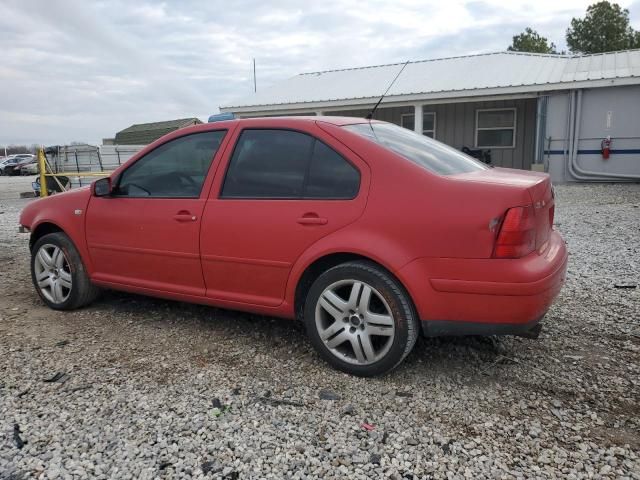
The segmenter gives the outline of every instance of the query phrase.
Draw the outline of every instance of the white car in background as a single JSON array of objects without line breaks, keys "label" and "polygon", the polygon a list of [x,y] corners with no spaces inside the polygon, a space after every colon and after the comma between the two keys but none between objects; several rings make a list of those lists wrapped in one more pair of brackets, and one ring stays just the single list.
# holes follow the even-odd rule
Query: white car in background
[{"label": "white car in background", "polygon": [[33,175],[38,174],[39,170],[38,163],[36,162],[32,162],[34,163],[29,163],[25,165],[20,168],[20,175]]}]

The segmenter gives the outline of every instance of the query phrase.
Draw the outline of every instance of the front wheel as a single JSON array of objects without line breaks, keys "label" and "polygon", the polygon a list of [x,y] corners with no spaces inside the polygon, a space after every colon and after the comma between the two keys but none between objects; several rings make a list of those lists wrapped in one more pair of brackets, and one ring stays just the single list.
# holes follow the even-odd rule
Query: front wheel
[{"label": "front wheel", "polygon": [[99,289],[91,283],[78,251],[67,235],[61,232],[57,232],[45,235],[36,241],[32,248],[31,267],[32,281],[40,297],[50,308],[58,310],[70,310],[82,307],[92,302],[99,293]]},{"label": "front wheel", "polygon": [[311,287],[305,302],[304,316],[307,332],[314,347],[325,360],[337,369],[357,376],[375,376],[392,370],[410,353],[418,337],[418,322],[412,302],[405,290],[393,276],[373,262],[355,261],[336,266],[321,274]]}]

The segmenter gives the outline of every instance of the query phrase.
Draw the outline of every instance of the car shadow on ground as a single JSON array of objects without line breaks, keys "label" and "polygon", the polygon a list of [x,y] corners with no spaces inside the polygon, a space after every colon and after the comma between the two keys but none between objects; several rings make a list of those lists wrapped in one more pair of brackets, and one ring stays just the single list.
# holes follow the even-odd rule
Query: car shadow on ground
[{"label": "car shadow on ground", "polygon": [[[122,292],[106,291],[90,308],[106,312],[110,315],[125,317],[137,323],[151,326],[155,329],[170,328],[184,329],[184,335],[195,334],[200,337],[225,338],[230,342],[243,338],[239,344],[254,348],[278,361],[280,356],[289,356],[292,349],[294,355],[301,355],[313,349],[306,336],[304,325],[298,321],[229,310],[202,305],[178,302]],[[406,374],[418,369],[424,371],[424,363],[428,361],[430,371],[464,370],[471,371],[469,367],[483,368],[503,358],[509,358],[517,348],[521,340],[513,337],[453,336],[426,338],[421,336],[412,352],[396,371]],[[314,361],[321,362],[320,358],[314,355]]]}]

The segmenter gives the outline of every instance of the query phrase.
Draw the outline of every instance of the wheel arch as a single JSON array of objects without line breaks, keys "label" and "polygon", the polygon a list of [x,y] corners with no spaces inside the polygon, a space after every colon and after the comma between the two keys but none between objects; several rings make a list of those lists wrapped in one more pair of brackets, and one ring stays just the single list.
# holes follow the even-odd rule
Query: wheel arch
[{"label": "wheel arch", "polygon": [[29,241],[29,249],[31,250],[37,241],[45,235],[58,232],[67,234],[60,226],[53,222],[49,221],[44,221],[39,223],[36,227],[31,233]]},{"label": "wheel arch", "polygon": [[296,283],[293,301],[295,318],[298,320],[302,319],[303,315],[306,296],[312,284],[321,274],[329,269],[341,264],[353,261],[367,261],[374,264],[383,270],[395,280],[405,292],[415,312],[416,310],[415,303],[409,290],[404,283],[392,269],[378,260],[365,254],[346,251],[328,253],[320,256],[311,261],[301,273]]}]

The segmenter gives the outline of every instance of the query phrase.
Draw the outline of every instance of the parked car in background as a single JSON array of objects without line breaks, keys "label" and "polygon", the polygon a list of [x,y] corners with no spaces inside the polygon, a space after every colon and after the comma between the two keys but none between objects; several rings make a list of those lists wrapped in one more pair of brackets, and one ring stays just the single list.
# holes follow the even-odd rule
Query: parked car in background
[{"label": "parked car in background", "polygon": [[39,167],[37,161],[32,161],[32,162],[21,165],[20,170],[20,175],[33,175],[38,174],[39,170]]},{"label": "parked car in background", "polygon": [[[70,181],[69,177],[65,176],[57,176],[55,177],[46,177],[47,192],[49,196],[50,195],[60,193],[69,189],[70,187]],[[41,193],[41,186],[40,177],[36,177],[35,181],[32,182],[32,188],[36,197],[40,197]]]},{"label": "parked car in background", "polygon": [[14,157],[22,160],[23,159],[28,159],[35,160],[36,158],[36,156],[32,154],[15,154]]},{"label": "parked car in background", "polygon": [[29,203],[20,214],[21,230],[30,231],[31,273],[34,286],[44,303],[54,309],[69,310],[90,304],[100,287],[301,320],[321,357],[338,369],[360,376],[379,375],[396,367],[411,351],[421,331],[425,336],[510,334],[536,337],[540,323],[564,282],[568,255],[563,239],[553,228],[555,200],[548,174],[490,167],[435,140],[389,123],[344,117],[280,117],[221,121],[177,130],[150,144],[108,177],[96,181],[91,188],[73,190]]},{"label": "parked car in background", "polygon": [[8,156],[3,159],[0,163],[0,175],[5,175],[6,173],[5,172],[7,167],[12,167],[20,161],[20,159],[12,156]]},{"label": "parked car in background", "polygon": [[20,175],[22,167],[29,164],[36,163],[35,155],[22,154],[20,155],[15,155],[18,161],[12,165],[8,165],[4,170],[5,175],[13,176]]}]

